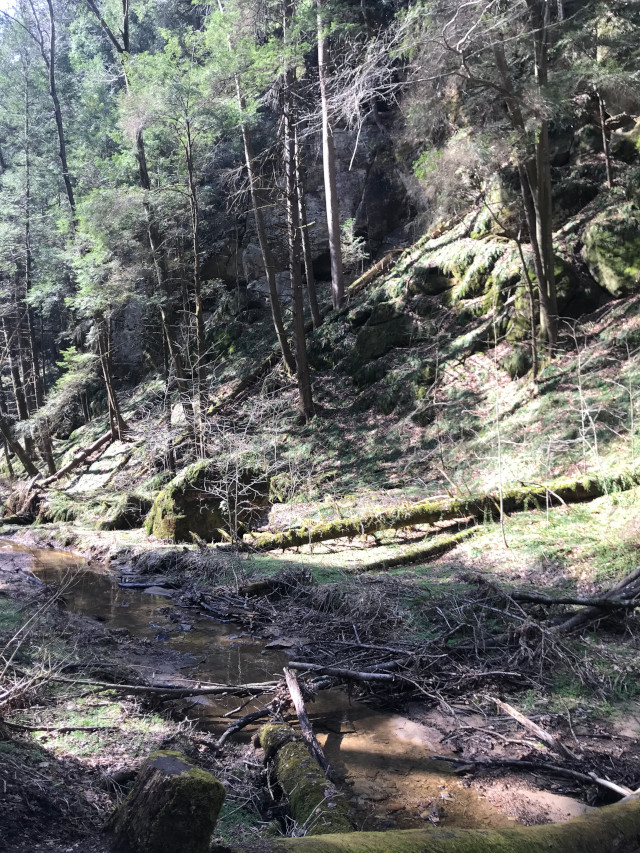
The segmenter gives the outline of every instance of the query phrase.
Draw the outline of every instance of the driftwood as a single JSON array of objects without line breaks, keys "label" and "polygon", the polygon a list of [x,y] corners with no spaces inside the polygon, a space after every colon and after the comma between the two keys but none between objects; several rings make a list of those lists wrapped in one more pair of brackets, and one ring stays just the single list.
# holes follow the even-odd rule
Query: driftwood
[{"label": "driftwood", "polygon": [[594,810],[588,814],[562,823],[533,826],[514,826],[506,828],[477,830],[449,828],[444,829],[434,828],[401,831],[344,833],[324,836],[267,840],[232,846],[230,853],[327,853],[612,853],[635,852],[640,845],[640,797],[635,796],[620,803]]},{"label": "driftwood", "polygon": [[[245,535],[244,541],[253,548],[264,551],[290,548],[313,543],[347,537],[352,538],[381,530],[407,527],[423,524],[433,524],[439,521],[470,517],[479,520],[500,517],[500,498],[498,494],[488,493],[480,495],[442,500],[427,500],[386,510],[356,518],[341,519],[308,527],[302,526],[279,532]],[[544,485],[533,485],[504,490],[502,496],[503,510],[507,514],[545,505],[550,493],[556,494],[561,501],[566,504],[587,501],[599,497],[612,490],[628,488],[640,482],[640,469],[633,469],[607,481],[597,477],[574,480],[563,478]]]},{"label": "driftwood", "polygon": [[492,696],[491,700],[505,713],[510,716],[531,733],[550,748],[564,758],[575,761],[579,760],[575,754],[563,744],[560,740],[537,724],[518,711],[510,705]]},{"label": "driftwood", "polygon": [[54,474],[39,482],[39,486],[46,487],[56,482],[87,460],[91,455],[100,449],[105,445],[111,442],[113,435],[111,429],[101,436],[88,447],[80,450],[71,460]]},{"label": "driftwood", "polygon": [[322,769],[328,778],[333,781],[331,768],[313,730],[307,714],[304,699],[295,672],[291,669],[284,667],[284,673],[290,696],[297,714],[301,731],[311,755]]}]

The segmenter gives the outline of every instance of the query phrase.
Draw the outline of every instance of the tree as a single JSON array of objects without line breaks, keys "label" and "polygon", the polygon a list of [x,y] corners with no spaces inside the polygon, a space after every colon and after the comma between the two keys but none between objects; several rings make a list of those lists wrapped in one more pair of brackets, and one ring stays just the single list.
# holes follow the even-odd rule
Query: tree
[{"label": "tree", "polygon": [[327,22],[323,0],[316,0],[317,18],[318,69],[321,98],[322,138],[324,182],[331,267],[332,291],[332,301],[334,309],[340,309],[344,300],[344,292],[343,271],[340,238],[339,206],[335,150],[329,107],[327,56],[328,51],[327,40]]}]

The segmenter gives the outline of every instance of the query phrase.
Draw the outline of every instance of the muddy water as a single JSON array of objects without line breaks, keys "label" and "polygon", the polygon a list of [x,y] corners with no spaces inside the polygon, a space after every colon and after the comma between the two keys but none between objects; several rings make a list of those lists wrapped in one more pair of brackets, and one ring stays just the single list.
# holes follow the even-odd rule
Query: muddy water
[{"label": "muddy water", "polygon": [[[484,828],[507,825],[510,819],[471,788],[464,786],[447,764],[439,765],[428,757],[443,752],[440,731],[396,715],[376,712],[362,703],[352,702],[345,691],[323,691],[308,711],[331,765],[346,783],[345,791],[357,812],[361,828],[414,827],[432,823],[439,825]],[[120,588],[113,573],[88,567],[83,559],[61,552],[33,549],[0,540],[0,560],[29,554],[32,573],[45,582],[65,585],[64,599],[69,610],[96,619],[111,628],[124,628],[134,636],[182,653],[184,663],[174,675],[215,682],[232,683],[269,680],[281,673],[286,658],[282,653],[264,650],[263,645],[234,626],[203,617],[194,610],[181,609],[165,596]],[[205,727],[220,731],[229,723],[222,715],[240,702],[232,697],[219,703],[199,696],[187,711]],[[248,705],[245,713],[258,706]]]}]

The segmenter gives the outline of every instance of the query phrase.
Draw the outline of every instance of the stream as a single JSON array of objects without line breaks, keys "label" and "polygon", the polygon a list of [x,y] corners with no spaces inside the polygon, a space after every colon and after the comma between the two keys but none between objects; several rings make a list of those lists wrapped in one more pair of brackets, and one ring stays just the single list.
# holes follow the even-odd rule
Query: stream
[{"label": "stream", "polygon": [[[355,808],[362,828],[415,828],[430,823],[453,827],[488,828],[510,825],[512,793],[494,805],[473,787],[465,786],[448,764],[431,761],[430,756],[448,751],[441,745],[442,731],[434,725],[426,725],[392,713],[381,713],[351,698],[345,689],[324,690],[307,710],[319,740]],[[283,652],[264,648],[265,642],[243,633],[240,627],[203,616],[195,609],[180,608],[169,596],[118,587],[118,576],[104,568],[89,567],[83,558],[64,552],[32,548],[0,539],[0,561],[17,553],[30,555],[30,571],[45,583],[63,584],[64,603],[69,610],[102,623],[110,629],[126,629],[133,637],[166,647],[180,654],[180,667],[162,673],[162,680],[184,678],[233,684],[271,680],[280,676],[288,658]],[[182,710],[201,727],[221,734],[230,721],[223,715],[240,704],[236,696],[219,699],[195,697],[183,703]],[[538,792],[537,806],[547,806],[546,815],[557,821],[582,812],[583,806],[569,798]],[[260,706],[259,699],[241,712],[246,713]],[[248,740],[251,730],[247,729],[237,736]]]}]

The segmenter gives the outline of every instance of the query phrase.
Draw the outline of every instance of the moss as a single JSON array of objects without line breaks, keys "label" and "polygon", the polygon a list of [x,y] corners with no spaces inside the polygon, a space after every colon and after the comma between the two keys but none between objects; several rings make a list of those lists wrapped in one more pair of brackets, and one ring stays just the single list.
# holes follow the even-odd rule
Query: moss
[{"label": "moss", "polygon": [[[219,530],[229,530],[228,517],[222,507],[224,490],[221,476],[210,460],[203,460],[188,467],[175,478],[158,494],[145,521],[145,528],[148,534],[175,541],[191,541],[191,532],[195,533],[206,541],[220,541],[223,537]],[[238,474],[242,489],[247,493],[243,498],[250,506],[238,512],[240,525],[250,523],[256,512],[268,503],[269,480],[258,471],[246,467]]]},{"label": "moss", "polygon": [[597,282],[615,298],[636,293],[640,288],[640,212],[632,202],[608,208],[587,225],[584,234],[584,255],[590,272]]},{"label": "moss", "polygon": [[208,853],[211,838],[226,792],[221,783],[210,773],[195,766],[183,755],[177,751],[166,750],[153,753],[144,764],[130,794],[111,819],[110,826],[115,831],[118,849],[132,853],[164,853],[168,850],[179,850],[183,853]]},{"label": "moss", "polygon": [[98,528],[104,530],[127,530],[142,526],[145,517],[149,512],[152,506],[152,502],[149,498],[133,493],[128,493],[121,496],[100,522]]},{"label": "moss", "polygon": [[[252,853],[345,853],[618,853],[636,851],[640,844],[640,799],[636,797],[618,804],[595,810],[588,814],[563,823],[490,830],[440,829],[393,831],[381,833],[363,832],[329,836],[288,839],[267,842],[262,846],[251,846]],[[239,853],[249,848],[235,848]]]},{"label": "moss", "polygon": [[298,824],[306,824],[307,834],[314,835],[350,831],[352,826],[348,816],[348,807],[345,799],[327,779],[324,773],[309,753],[306,746],[300,742],[288,742],[278,752],[275,761],[276,776],[279,784],[288,796],[291,814]]},{"label": "moss", "polygon": [[291,741],[295,739],[295,734],[291,727],[285,724],[278,724],[274,723],[263,726],[259,732],[259,740],[265,756],[265,761],[269,761],[273,759],[280,748]]}]

